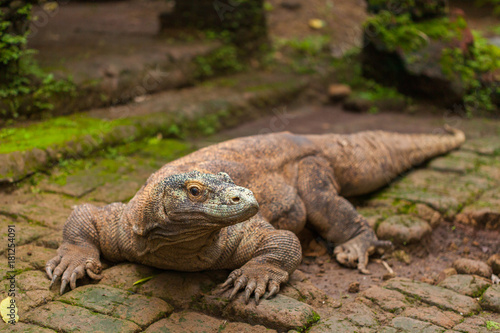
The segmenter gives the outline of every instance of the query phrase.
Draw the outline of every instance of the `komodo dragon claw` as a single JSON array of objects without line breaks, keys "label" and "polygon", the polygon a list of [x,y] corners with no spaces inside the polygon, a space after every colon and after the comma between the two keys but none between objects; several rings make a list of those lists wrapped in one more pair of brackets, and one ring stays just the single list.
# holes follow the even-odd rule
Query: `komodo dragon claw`
[{"label": "komodo dragon claw", "polygon": [[[240,269],[236,269],[229,275],[227,280],[220,286],[220,292],[221,294],[233,287],[233,289],[228,298],[231,300],[235,298],[239,291],[243,288],[245,288],[245,292],[244,296],[245,302],[247,305],[253,293],[254,294],[256,303],[258,305],[261,298],[265,295],[265,300],[274,296],[280,291],[280,284],[288,280],[288,273],[271,265],[257,265],[254,263],[248,263]],[[267,295],[264,294],[268,291]]]},{"label": "komodo dragon claw", "polygon": [[372,232],[365,234],[361,234],[345,243],[336,247],[334,250],[334,255],[339,263],[348,267],[356,267],[360,273],[368,275],[372,273],[366,268],[369,261],[369,255],[373,253],[376,248],[389,248],[393,247],[392,242],[384,240],[378,240]]}]

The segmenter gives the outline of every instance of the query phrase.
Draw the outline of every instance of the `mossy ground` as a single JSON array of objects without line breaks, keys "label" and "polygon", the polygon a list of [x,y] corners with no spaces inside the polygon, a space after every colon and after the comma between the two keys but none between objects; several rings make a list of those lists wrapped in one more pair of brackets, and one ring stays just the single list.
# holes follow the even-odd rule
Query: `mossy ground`
[{"label": "mossy ground", "polygon": [[127,120],[116,120],[110,121],[82,116],[71,116],[69,117],[60,117],[37,123],[23,127],[13,128],[6,128],[0,129],[0,154],[5,154],[17,151],[23,151],[35,148],[44,149],[57,145],[63,145],[70,140],[76,140],[87,135],[95,136],[107,134],[114,128],[118,126],[127,124]]}]

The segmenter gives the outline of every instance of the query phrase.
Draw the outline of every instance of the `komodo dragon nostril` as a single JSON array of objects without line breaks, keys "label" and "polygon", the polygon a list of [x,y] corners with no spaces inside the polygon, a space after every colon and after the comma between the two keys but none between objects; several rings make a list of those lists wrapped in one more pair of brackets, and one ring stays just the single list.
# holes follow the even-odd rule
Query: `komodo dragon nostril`
[{"label": "komodo dragon nostril", "polygon": [[238,197],[235,197],[231,198],[231,199],[233,203],[238,203],[240,200],[240,198]]}]

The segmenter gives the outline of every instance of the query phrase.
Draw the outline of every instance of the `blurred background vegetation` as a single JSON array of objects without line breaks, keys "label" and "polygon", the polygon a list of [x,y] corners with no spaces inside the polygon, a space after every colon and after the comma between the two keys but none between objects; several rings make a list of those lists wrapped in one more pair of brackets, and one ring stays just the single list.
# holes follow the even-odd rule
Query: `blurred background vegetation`
[{"label": "blurred background vegetation", "polygon": [[[472,116],[497,116],[500,103],[500,22],[493,15],[500,15],[500,0],[454,1],[439,0],[367,1],[279,1],[211,0],[183,1],[153,0],[109,2],[90,1],[3,0],[0,5],[0,112],[3,125],[9,125],[14,120],[47,118],[103,106],[126,103],[140,96],[169,88],[196,84],[212,77],[243,71],[262,70],[288,71],[304,75],[317,75],[320,80],[348,84],[354,91],[347,104],[359,108],[375,112],[386,104],[375,101],[407,105],[414,100],[422,100]],[[107,10],[128,2],[132,5],[129,11],[118,9],[110,24],[114,26],[112,34],[119,35],[121,28],[130,42],[130,53],[134,52],[134,38],[125,34],[155,30],[153,41],[177,48],[180,44],[213,43],[214,47],[189,61],[187,78],[171,83],[137,89],[137,82],[144,82],[151,73],[140,69],[135,73],[130,62],[117,69],[112,56],[107,57],[110,64],[94,76],[82,77],[81,73],[92,73],[94,55],[51,46],[59,38],[64,45],[65,28],[69,39],[84,35],[86,30],[99,31],[99,24],[107,25],[98,6],[107,6]],[[175,61],[158,62],[159,73],[171,71]],[[94,13],[99,21],[86,21],[77,15]],[[148,20],[134,17],[131,12],[141,13],[147,10]],[[75,26],[63,26],[74,22],[60,17],[75,15]],[[112,38],[100,42],[114,48]],[[144,67],[152,66],[149,59],[143,57]],[[87,61],[87,65],[75,64],[75,59]],[[489,13],[489,19],[482,22],[482,13]],[[85,10],[82,6],[93,7],[95,12]],[[89,42],[88,53],[95,46]],[[153,28],[148,28],[151,21],[156,22]]]}]

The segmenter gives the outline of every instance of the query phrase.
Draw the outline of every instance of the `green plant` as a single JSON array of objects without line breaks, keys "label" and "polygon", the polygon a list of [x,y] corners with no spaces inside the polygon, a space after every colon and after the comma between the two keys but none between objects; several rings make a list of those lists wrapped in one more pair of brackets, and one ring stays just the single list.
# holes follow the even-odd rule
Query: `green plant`
[{"label": "green plant", "polygon": [[75,89],[71,79],[65,80],[56,80],[53,75],[43,72],[34,61],[32,57],[35,52],[27,48],[28,24],[31,19],[31,13],[32,1],[8,1],[4,10],[0,10],[0,114],[8,118],[16,118],[20,115],[32,115],[41,111],[52,110],[53,106],[50,99],[55,95],[61,93],[74,93]]},{"label": "green plant", "polygon": [[500,87],[490,87],[484,84],[480,79],[484,74],[494,72],[500,69],[500,48],[491,44],[477,32],[473,32],[475,40],[474,47],[470,49],[471,54],[467,55],[458,48],[450,48],[443,50],[440,63],[443,73],[452,79],[458,77],[467,91],[467,93],[464,98],[464,104],[468,115],[470,116],[479,110],[490,111],[494,111],[496,107],[492,100],[492,95],[500,93]]},{"label": "green plant", "polygon": [[447,17],[436,18],[418,22],[414,22],[410,14],[406,14],[397,16],[385,10],[369,19],[365,23],[365,31],[370,31],[369,35],[373,35],[382,42],[389,51],[395,51],[399,49],[408,52],[418,50],[427,45],[430,39],[438,39],[444,41],[449,41],[460,38],[463,31],[467,26],[465,19],[461,16],[452,21]]},{"label": "green plant", "polygon": [[224,74],[242,71],[245,69],[245,65],[240,60],[237,48],[233,45],[225,45],[205,56],[198,56],[195,60],[197,67],[197,78],[205,78],[213,76],[216,74]]},{"label": "green plant", "polygon": [[500,323],[493,321],[487,321],[486,324],[486,326],[488,330],[491,330],[496,329],[494,330],[500,329]]}]

